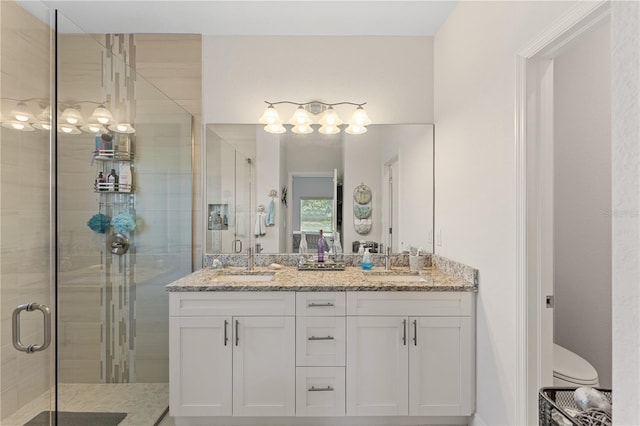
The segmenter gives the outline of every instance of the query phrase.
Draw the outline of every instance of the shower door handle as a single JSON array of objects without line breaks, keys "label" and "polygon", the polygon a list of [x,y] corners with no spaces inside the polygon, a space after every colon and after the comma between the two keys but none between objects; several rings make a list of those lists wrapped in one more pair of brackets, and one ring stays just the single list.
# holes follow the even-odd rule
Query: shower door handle
[{"label": "shower door handle", "polygon": [[[19,305],[13,312],[12,317],[12,337],[13,345],[16,350],[28,353],[31,353],[45,350],[50,345],[51,339],[51,315],[49,307],[43,304],[33,302],[31,303]],[[44,340],[42,344],[33,344],[25,345],[21,342],[20,335],[20,312],[25,311],[29,312],[37,310],[43,312],[44,324]]]}]

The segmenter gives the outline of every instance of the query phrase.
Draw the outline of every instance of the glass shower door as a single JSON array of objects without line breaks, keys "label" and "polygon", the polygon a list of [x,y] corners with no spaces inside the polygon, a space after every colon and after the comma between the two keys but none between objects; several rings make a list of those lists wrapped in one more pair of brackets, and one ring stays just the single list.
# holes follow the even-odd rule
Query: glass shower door
[{"label": "glass shower door", "polygon": [[[136,72],[136,35],[89,35],[59,14],[57,35],[58,107],[60,114],[57,150],[58,254],[57,272],[58,338],[57,388],[59,416],[81,416],[83,424],[95,424],[91,416],[110,417],[121,426],[146,424],[153,425],[168,408],[168,296],[164,285],[192,272],[192,117]],[[95,109],[104,107],[112,113],[105,123],[97,122]]]},{"label": "glass shower door", "polygon": [[30,13],[14,2],[1,1],[0,6],[0,91],[2,119],[0,130],[0,311],[1,319],[0,342],[0,425],[22,425],[35,417],[47,422],[55,402],[54,345],[46,345],[54,330],[53,323],[54,299],[52,214],[54,207],[50,195],[53,168],[50,161],[51,145],[47,107],[51,104],[52,76],[50,12],[40,4],[32,4]]}]

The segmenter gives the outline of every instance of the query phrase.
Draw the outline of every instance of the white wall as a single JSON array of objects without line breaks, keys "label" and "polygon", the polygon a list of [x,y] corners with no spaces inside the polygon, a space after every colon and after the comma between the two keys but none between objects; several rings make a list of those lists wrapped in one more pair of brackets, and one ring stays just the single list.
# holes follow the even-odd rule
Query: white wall
[{"label": "white wall", "polygon": [[[266,133],[260,126],[255,126],[256,136],[256,187],[257,205],[264,205],[267,213],[272,198],[268,197],[271,190],[275,190],[279,195],[281,190],[281,178],[282,168],[281,163],[287,160],[281,157],[281,141],[279,135]],[[275,226],[266,227],[265,230],[266,235],[255,239],[256,243],[261,243],[264,253],[277,253],[284,252],[285,248],[280,245],[281,239],[281,233],[284,233],[283,222],[284,211],[281,207],[279,196],[274,199],[275,222]]]},{"label": "white wall", "polygon": [[[344,135],[344,164],[349,166],[344,169],[343,190],[343,232],[342,237],[344,253],[352,253],[352,241],[381,241],[382,227],[381,213],[382,205],[382,178],[383,170],[381,157],[384,134],[381,127],[372,126],[370,130],[364,135]],[[371,215],[372,225],[371,231],[365,235],[360,235],[355,231],[353,208],[354,204],[353,193],[355,187],[363,183],[371,188],[372,196],[371,205],[372,211]]]},{"label": "white wall", "polygon": [[[236,37],[204,36],[203,41],[203,123],[256,123],[265,108],[264,101],[289,100],[299,102],[318,100],[328,102],[368,102],[366,109],[374,123],[433,123],[433,37]],[[287,110],[283,107],[282,119],[286,121],[294,109]],[[352,111],[352,107],[344,110]]]},{"label": "white wall", "polygon": [[610,23],[606,21],[580,39],[577,44],[554,59],[554,250],[554,341],[588,360],[598,371],[601,386],[611,388],[611,152]]},{"label": "white wall", "polygon": [[515,269],[515,133],[514,122],[516,53],[572,6],[574,2],[474,2],[460,2],[436,36],[434,46],[435,125],[437,142],[436,159],[436,232],[442,231],[442,246],[436,246],[436,253],[479,268],[480,278],[477,306],[477,422],[492,425],[515,425],[516,345],[515,320],[516,316]]},{"label": "white wall", "polygon": [[613,216],[613,257],[612,262],[613,282],[613,384],[615,392],[614,417],[617,425],[640,425],[640,407],[638,403],[640,392],[640,306],[640,125],[638,118],[640,114],[640,2],[612,2],[612,114],[614,118],[612,124]]}]

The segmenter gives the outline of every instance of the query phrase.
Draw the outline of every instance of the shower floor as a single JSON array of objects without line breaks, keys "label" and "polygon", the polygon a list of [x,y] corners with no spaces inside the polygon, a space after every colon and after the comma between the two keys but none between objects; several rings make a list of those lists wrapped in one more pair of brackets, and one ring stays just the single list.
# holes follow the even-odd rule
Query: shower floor
[{"label": "shower floor", "polygon": [[[160,418],[168,406],[169,394],[167,383],[130,383],[128,384],[60,384],[59,389],[59,411],[92,412],[126,412],[127,416],[118,426],[153,426]],[[48,391],[1,422],[1,426],[22,426],[42,411],[47,411],[49,407],[49,393]]]}]

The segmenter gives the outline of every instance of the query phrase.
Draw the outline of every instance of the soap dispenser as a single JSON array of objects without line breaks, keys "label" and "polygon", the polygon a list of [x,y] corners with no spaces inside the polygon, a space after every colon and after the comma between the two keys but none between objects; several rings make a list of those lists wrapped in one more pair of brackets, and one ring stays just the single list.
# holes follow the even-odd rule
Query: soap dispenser
[{"label": "soap dispenser", "polygon": [[372,258],[370,253],[369,248],[365,248],[365,250],[362,259],[361,266],[362,270],[366,270],[364,271],[371,270],[373,267]]}]

